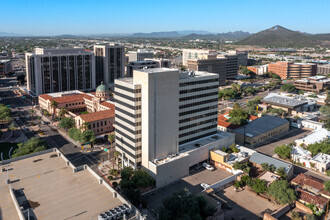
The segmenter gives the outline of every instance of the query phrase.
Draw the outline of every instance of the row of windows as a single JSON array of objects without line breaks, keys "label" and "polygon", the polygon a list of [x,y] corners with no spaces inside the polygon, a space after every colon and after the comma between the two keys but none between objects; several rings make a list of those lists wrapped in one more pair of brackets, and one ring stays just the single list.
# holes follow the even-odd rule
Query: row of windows
[{"label": "row of windows", "polygon": [[193,99],[197,99],[199,98],[211,96],[218,95],[218,91],[215,91],[215,92],[203,94],[191,96],[185,97],[180,98],[179,101],[182,102],[180,101],[185,101]]},{"label": "row of windows", "polygon": [[218,85],[212,85],[214,86],[210,86],[195,88],[186,90],[182,90],[178,93],[182,94],[195,92],[200,91],[201,91],[205,90],[218,88]]},{"label": "row of windows", "polygon": [[213,78],[215,79],[202,80],[198,81],[194,81],[182,83],[180,83],[180,87],[182,87],[192,85],[201,84],[213,82],[217,82],[219,81],[218,78]]},{"label": "row of windows", "polygon": [[192,124],[187,125],[179,128],[179,131],[188,129],[194,127],[205,124],[213,122],[216,122],[217,120],[217,118],[213,118],[215,119],[211,119],[204,121]]},{"label": "row of windows", "polygon": [[209,113],[201,115],[200,115],[193,117],[186,118],[179,121],[180,124],[183,123],[190,121],[196,120],[202,118],[214,115],[217,115],[218,112],[216,111],[214,112]]},{"label": "row of windows", "polygon": [[[92,124],[93,128],[97,127],[95,128],[97,128],[101,126],[102,128],[103,126],[103,121],[99,122],[97,122]],[[107,121],[104,121],[104,126],[108,125],[107,124]],[[103,132],[103,129],[102,130]]]},{"label": "row of windows", "polygon": [[121,101],[117,99],[114,101],[119,104],[124,106],[133,110],[137,110],[141,109],[141,105],[137,106],[133,106]]},{"label": "row of windows", "polygon": [[217,131],[212,131],[214,132],[211,132],[198,136],[192,138],[182,141],[179,142],[179,145],[181,145],[195,140],[205,137],[212,135],[217,133]]},{"label": "row of windows", "polygon": [[212,109],[216,109],[219,107],[216,105],[212,106],[210,106],[197,109],[192,110],[179,113],[179,116],[182,116],[195,113],[204,111]]},{"label": "row of windows", "polygon": [[121,116],[116,114],[115,117],[116,118],[118,118],[123,121],[135,127],[136,126],[141,126],[141,122],[137,122],[135,123]]},{"label": "row of windows", "polygon": [[125,141],[123,137],[120,137],[116,136],[117,144],[123,145],[121,144],[124,144],[125,145],[134,151],[136,151],[141,150],[142,146],[139,146],[135,147],[131,145],[127,142]]},{"label": "row of windows", "polygon": [[116,133],[121,134],[119,135],[123,136],[128,139],[134,143],[141,142],[141,138],[134,139],[134,138],[121,131],[120,128],[119,130],[117,126],[116,131]]},{"label": "row of windows", "polygon": [[202,128],[192,131],[190,131],[186,133],[180,134],[179,137],[180,138],[190,135],[194,134],[207,130],[214,128],[216,127],[214,125],[210,125],[212,126],[209,126]]},{"label": "row of windows", "polygon": [[210,103],[217,102],[218,100],[218,98],[214,98],[216,99],[207,100],[198,102],[196,102],[188,104],[182,105],[179,106],[179,109],[182,109],[191,107],[205,104]]},{"label": "row of windows", "polygon": [[116,148],[117,147],[127,154],[129,155],[133,158],[137,159],[141,157],[142,155],[141,154],[135,155],[134,155],[124,148],[125,147],[120,146],[120,144],[116,144]]},{"label": "row of windows", "polygon": [[115,96],[119,96],[120,97],[134,102],[139,101],[141,101],[141,97],[137,97],[137,98],[130,97],[126,95],[122,94],[118,92],[117,93],[116,91]]},{"label": "row of windows", "polygon": [[117,84],[115,85],[115,89],[118,88],[122,90],[129,91],[127,92],[134,93],[141,93],[141,89],[131,89]]},{"label": "row of windows", "polygon": [[141,134],[141,130],[133,131],[133,130],[128,128],[117,121],[115,122],[116,126],[118,126],[122,128],[130,133],[134,135]]},{"label": "row of windows", "polygon": [[77,105],[85,104],[82,102],[78,102],[76,103],[72,103],[66,104],[66,107]]},{"label": "row of windows", "polygon": [[119,109],[116,105],[116,111],[120,112],[132,118],[136,118],[134,119],[138,118],[141,118],[141,114],[133,114],[126,111],[120,108]]}]

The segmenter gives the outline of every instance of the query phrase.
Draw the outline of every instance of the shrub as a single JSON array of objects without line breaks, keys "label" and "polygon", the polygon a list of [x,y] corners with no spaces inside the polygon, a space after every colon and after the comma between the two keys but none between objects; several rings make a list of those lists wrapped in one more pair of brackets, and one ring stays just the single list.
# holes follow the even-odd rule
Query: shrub
[{"label": "shrub", "polygon": [[118,185],[118,183],[117,182],[113,182],[112,185],[113,187],[117,187]]},{"label": "shrub", "polygon": [[113,180],[113,176],[110,175],[106,178],[110,181]]},{"label": "shrub", "polygon": [[114,169],[111,169],[110,172],[111,175],[116,176],[119,174],[118,170]]}]

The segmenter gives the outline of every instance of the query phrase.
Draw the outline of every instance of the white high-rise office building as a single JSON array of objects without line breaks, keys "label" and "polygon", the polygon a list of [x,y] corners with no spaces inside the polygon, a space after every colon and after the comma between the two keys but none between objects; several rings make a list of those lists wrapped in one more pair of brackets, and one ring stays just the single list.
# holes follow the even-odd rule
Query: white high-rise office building
[{"label": "white high-rise office building", "polygon": [[[142,167],[150,171],[158,180],[157,185],[162,185],[171,180],[166,180],[166,176],[170,175],[174,179],[178,177],[189,173],[189,168],[199,162],[207,160],[208,154],[203,151],[199,156],[195,156],[193,161],[187,162],[180,161],[184,170],[180,171],[176,174],[169,174],[171,171],[164,168],[163,164],[156,164],[161,160],[171,155],[178,155],[190,149],[190,143],[203,139],[207,139],[212,136],[217,136],[218,86],[219,75],[205,72],[190,72],[180,73],[177,69],[161,68],[153,68],[155,69],[134,70],[133,78],[126,78],[115,80],[115,101],[116,115],[115,119],[116,139],[116,150],[122,154],[123,165],[138,168]],[[197,150],[205,150],[211,146],[209,141],[204,142],[196,145],[201,147]],[[202,146],[207,143],[208,147],[204,148]],[[222,138],[216,138],[214,140],[219,140]],[[229,146],[227,143],[222,146]],[[195,151],[198,147],[193,147]]]},{"label": "white high-rise office building", "polygon": [[94,45],[95,63],[96,86],[102,82],[109,86],[113,86],[114,80],[120,78],[125,77],[125,47],[118,45]]},{"label": "white high-rise office building", "polygon": [[27,84],[27,89],[35,95],[73,90],[86,90],[95,89],[95,78],[94,59],[94,55],[92,52],[86,51],[82,48],[53,48],[49,49],[43,48],[36,48],[34,53],[26,53],[26,60]]}]

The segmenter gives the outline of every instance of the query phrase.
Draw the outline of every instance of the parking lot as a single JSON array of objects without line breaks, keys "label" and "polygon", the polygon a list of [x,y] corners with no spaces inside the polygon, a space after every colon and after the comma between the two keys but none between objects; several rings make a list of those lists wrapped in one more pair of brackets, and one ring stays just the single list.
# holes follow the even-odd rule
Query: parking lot
[{"label": "parking lot", "polygon": [[199,185],[202,183],[206,183],[210,185],[215,183],[232,175],[231,173],[225,171],[220,169],[216,169],[213,171],[203,169],[200,171],[185,177],[179,180],[164,187],[154,191],[155,192],[148,193],[146,197],[148,202],[148,209],[151,210],[151,209],[156,210],[162,204],[162,200],[167,197],[172,195],[174,193],[187,188],[191,193],[195,194],[200,192],[204,189]]},{"label": "parking lot", "polygon": [[273,202],[268,202],[266,199],[258,197],[255,193],[250,192],[246,189],[242,191],[236,192],[233,186],[231,186],[217,193],[218,196],[227,201],[227,203],[230,208],[224,208],[225,219],[231,220],[234,219],[246,220],[255,219],[259,219],[260,215],[262,217],[264,212],[269,212],[271,213],[276,210],[280,208],[281,206]]},{"label": "parking lot", "polygon": [[282,144],[287,144],[293,142],[298,139],[306,135],[312,131],[310,130],[301,129],[290,127],[289,131],[283,136],[282,136],[278,138],[271,139],[263,143],[265,144],[261,145],[263,146],[257,147],[253,150],[257,150],[259,152],[272,156],[275,154],[274,151],[276,147],[281,145]]}]

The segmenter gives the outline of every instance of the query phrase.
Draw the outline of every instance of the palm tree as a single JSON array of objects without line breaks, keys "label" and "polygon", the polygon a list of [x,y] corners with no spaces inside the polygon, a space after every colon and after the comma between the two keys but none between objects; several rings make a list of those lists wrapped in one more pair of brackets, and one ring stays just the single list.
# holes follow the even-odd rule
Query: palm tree
[{"label": "palm tree", "polygon": [[68,112],[66,108],[61,108],[58,114],[60,118],[64,118],[65,114],[67,114],[67,112]]},{"label": "palm tree", "polygon": [[31,109],[31,120],[33,120],[34,116],[34,114],[35,110],[33,109]]},{"label": "palm tree", "polygon": [[116,161],[117,167],[119,167],[118,164],[118,160],[120,153],[117,151],[114,152],[114,157]]},{"label": "palm tree", "polygon": [[41,119],[40,115],[39,117],[38,115],[38,126],[40,130]]},{"label": "palm tree", "polygon": [[88,130],[90,128],[90,124],[89,123],[85,121],[85,122],[82,123],[81,129],[84,130]]},{"label": "palm tree", "polygon": [[52,106],[54,116],[56,116],[56,109],[58,105],[58,104],[56,101],[52,101],[51,104],[51,108]]},{"label": "palm tree", "polygon": [[[115,140],[115,136],[113,133],[109,135],[108,138],[108,139],[111,144],[111,146],[109,152],[109,161],[110,159],[110,152],[112,148],[113,141]],[[114,161],[112,161],[113,167],[114,170]]]}]

